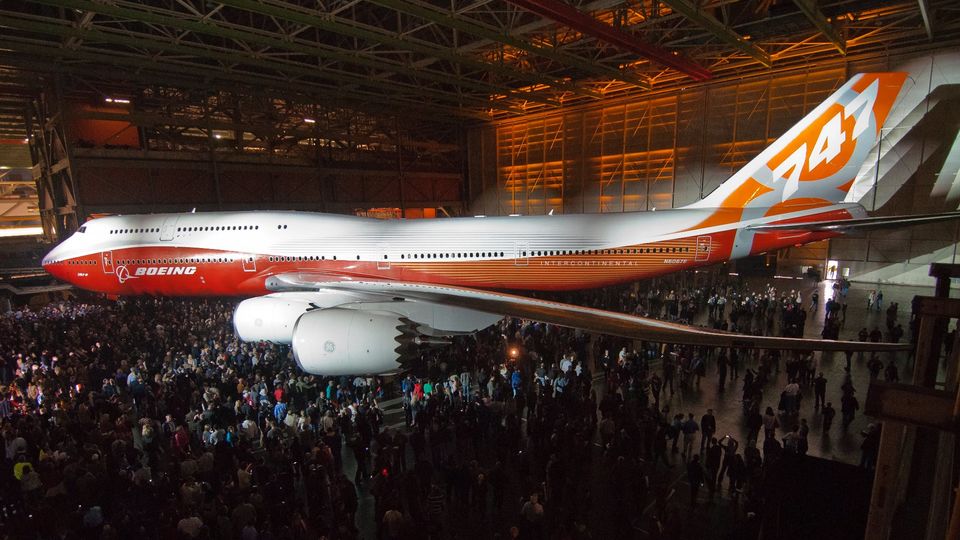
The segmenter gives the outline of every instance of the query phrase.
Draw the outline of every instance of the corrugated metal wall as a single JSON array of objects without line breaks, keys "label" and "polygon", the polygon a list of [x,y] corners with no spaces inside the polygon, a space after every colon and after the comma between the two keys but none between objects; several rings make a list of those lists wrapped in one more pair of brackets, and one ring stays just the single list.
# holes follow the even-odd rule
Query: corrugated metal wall
[{"label": "corrugated metal wall", "polygon": [[691,88],[647,98],[623,99],[492,124],[472,129],[468,137],[471,208],[477,214],[502,215],[514,213],[539,214],[550,212],[584,213],[638,211],[686,205],[707,194],[843,83],[847,73],[843,65],[830,68]]}]

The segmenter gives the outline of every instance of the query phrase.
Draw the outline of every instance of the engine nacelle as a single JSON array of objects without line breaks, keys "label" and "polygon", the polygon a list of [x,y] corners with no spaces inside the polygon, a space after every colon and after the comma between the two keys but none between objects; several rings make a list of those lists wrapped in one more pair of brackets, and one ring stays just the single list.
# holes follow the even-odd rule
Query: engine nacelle
[{"label": "engine nacelle", "polygon": [[352,301],[356,297],[352,293],[335,291],[316,291],[312,292],[292,292],[276,293],[244,300],[236,308],[233,319],[235,334],[244,342],[270,341],[274,343],[292,345],[294,327],[300,316],[312,309],[333,307]]},{"label": "engine nacelle", "polygon": [[412,326],[399,315],[391,313],[339,308],[311,311],[302,315],[297,322],[293,334],[293,354],[301,369],[308,373],[329,376],[396,372],[400,367],[400,361],[408,350],[412,350],[418,336]]},{"label": "engine nacelle", "polygon": [[268,341],[281,344],[292,344],[293,333],[297,320],[311,308],[309,302],[297,296],[275,295],[245,299],[236,308],[233,319],[235,334],[243,341],[247,342]]}]

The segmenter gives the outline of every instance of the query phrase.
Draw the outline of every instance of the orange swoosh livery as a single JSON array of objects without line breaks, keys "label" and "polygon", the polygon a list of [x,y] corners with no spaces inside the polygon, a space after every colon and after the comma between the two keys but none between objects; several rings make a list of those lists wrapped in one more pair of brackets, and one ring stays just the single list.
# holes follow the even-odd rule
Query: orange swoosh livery
[{"label": "orange swoosh livery", "polygon": [[[42,263],[49,273],[76,286],[113,295],[141,294],[186,296],[233,295],[253,297],[240,303],[234,317],[236,331],[243,340],[267,340],[291,344],[296,358],[306,372],[329,374],[394,371],[419,348],[444,336],[476,331],[510,314],[643,339],[729,346],[809,349],[839,347],[838,342],[744,337],[499,293],[493,290],[572,290],[621,283],[835,236],[847,227],[886,226],[898,220],[870,218],[859,204],[842,202],[879,135],[906,77],[903,73],[858,74],[706,198],[683,208],[645,213],[499,217],[383,221],[347,216],[299,212],[226,212],[113,216],[91,220],[47,255]],[[884,347],[876,344],[850,344],[851,348]],[[951,215],[909,219],[954,219]]]}]

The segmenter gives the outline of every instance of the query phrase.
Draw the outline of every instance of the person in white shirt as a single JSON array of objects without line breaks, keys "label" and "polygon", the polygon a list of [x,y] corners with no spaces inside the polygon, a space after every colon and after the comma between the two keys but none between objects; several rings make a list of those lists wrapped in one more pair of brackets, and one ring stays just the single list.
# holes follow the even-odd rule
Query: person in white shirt
[{"label": "person in white shirt", "polygon": [[560,368],[562,373],[568,373],[572,367],[572,362],[568,355],[564,354],[560,362]]},{"label": "person in white shirt", "polygon": [[800,388],[795,379],[793,380],[785,386],[783,393],[783,408],[789,415],[799,411],[799,405]]}]

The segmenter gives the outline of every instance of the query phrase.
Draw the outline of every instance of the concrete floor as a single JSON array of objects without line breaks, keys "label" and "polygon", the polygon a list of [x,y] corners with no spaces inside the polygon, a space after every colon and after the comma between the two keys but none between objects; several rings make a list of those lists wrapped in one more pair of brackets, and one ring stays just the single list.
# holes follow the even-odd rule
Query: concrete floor
[{"label": "concrete floor", "polygon": [[[860,457],[861,432],[874,420],[859,413],[848,429],[843,430],[840,412],[841,387],[846,361],[843,353],[815,353],[818,371],[822,371],[827,380],[826,401],[832,402],[837,413],[829,433],[822,433],[822,417],[814,408],[812,388],[804,388],[804,394],[798,418],[806,418],[810,426],[809,443],[809,455],[858,465]],[[730,434],[744,444],[747,432],[741,401],[742,381],[728,382],[724,393],[719,392],[715,367],[712,362],[708,366],[706,376],[698,388],[679,389],[671,398],[667,392],[660,400],[670,405],[671,412],[693,413],[697,419],[709,408],[713,408],[717,418],[718,436]],[[856,340],[861,327],[870,330],[877,326],[886,331],[886,309],[890,302],[899,302],[897,322],[903,326],[905,335],[902,341],[909,341],[910,302],[915,295],[933,295],[933,288],[908,286],[886,285],[881,287],[884,299],[881,311],[867,310],[867,298],[876,285],[853,283],[847,297],[848,309],[845,323],[841,331],[840,340]],[[825,315],[824,302],[832,292],[832,281],[815,282],[808,280],[776,279],[757,279],[750,282],[758,290],[768,282],[780,290],[801,289],[805,309],[815,289],[821,293],[817,313],[809,313],[804,331],[807,338],[820,338]],[[853,384],[862,410],[869,384],[869,372],[866,367],[868,356],[862,359],[854,356],[851,372]],[[776,409],[780,393],[787,383],[785,369],[778,372],[764,389],[764,402],[761,407],[761,413],[768,405]],[[897,361],[901,380],[909,380],[910,371],[905,355],[900,355]],[[778,440],[792,427],[782,420]],[[756,362],[748,359],[743,366],[756,369]],[[705,315],[701,315],[702,319],[694,322],[705,324]],[[881,357],[885,364],[888,358]]]}]

